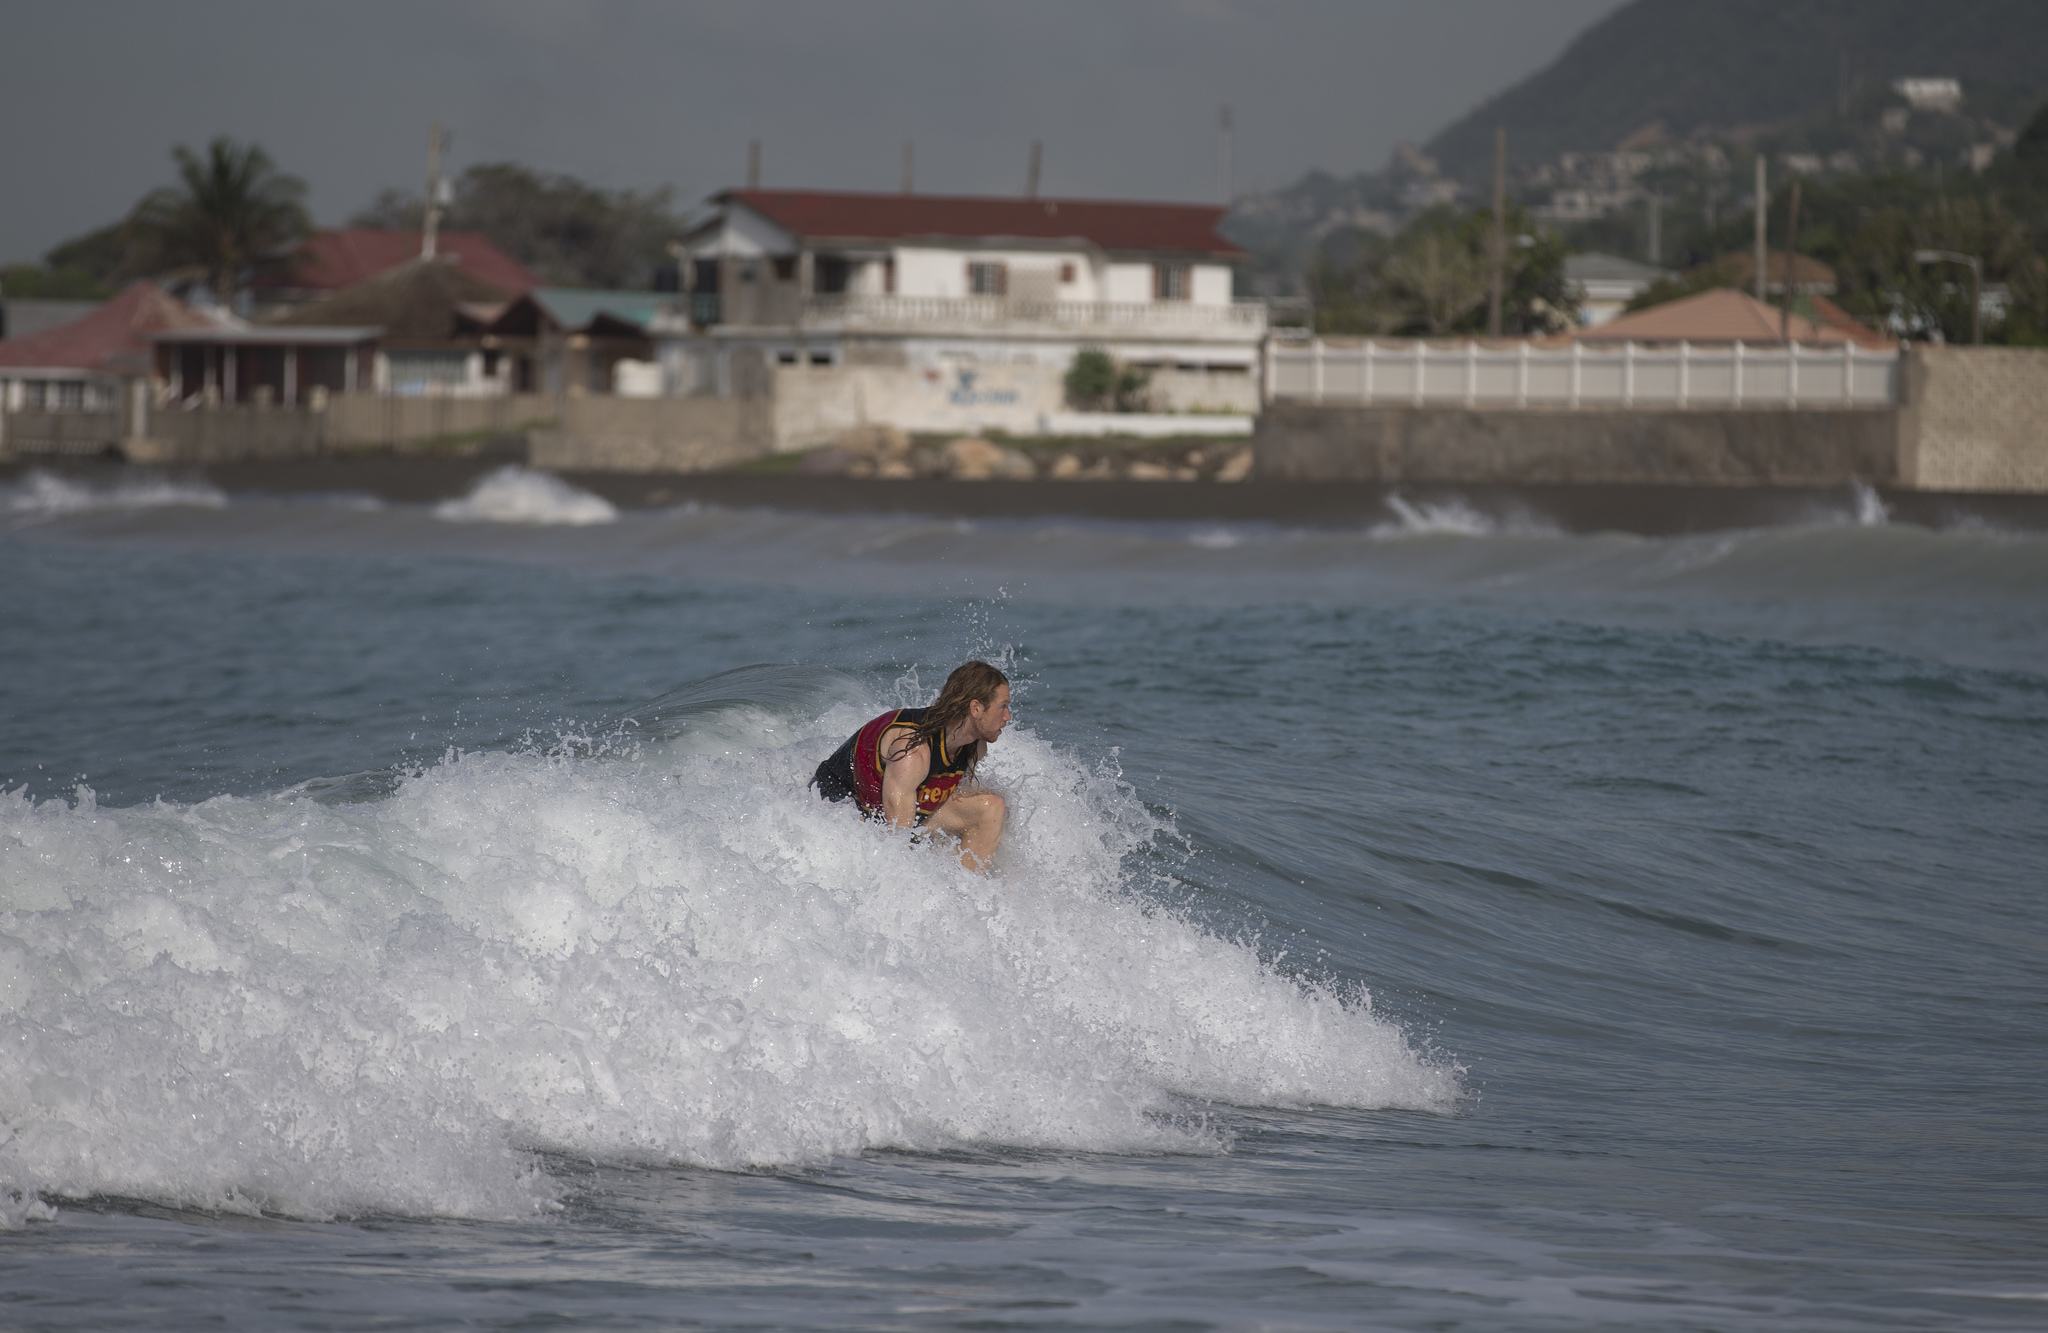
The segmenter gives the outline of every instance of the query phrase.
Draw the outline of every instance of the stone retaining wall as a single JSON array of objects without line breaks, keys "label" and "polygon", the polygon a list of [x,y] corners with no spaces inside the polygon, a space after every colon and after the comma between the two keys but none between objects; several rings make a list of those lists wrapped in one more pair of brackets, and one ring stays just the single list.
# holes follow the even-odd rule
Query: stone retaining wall
[{"label": "stone retaining wall", "polygon": [[1897,479],[1898,415],[1890,410],[1816,411],[1537,411],[1336,407],[1275,402],[1269,406],[1254,430],[1255,476],[1276,480],[1475,483],[1646,483],[1688,485],[1832,485],[1854,480],[1886,485]]},{"label": "stone retaining wall", "polygon": [[1920,489],[2048,494],[2048,349],[1991,347],[1919,347],[1907,359],[1902,412],[1901,483]]}]

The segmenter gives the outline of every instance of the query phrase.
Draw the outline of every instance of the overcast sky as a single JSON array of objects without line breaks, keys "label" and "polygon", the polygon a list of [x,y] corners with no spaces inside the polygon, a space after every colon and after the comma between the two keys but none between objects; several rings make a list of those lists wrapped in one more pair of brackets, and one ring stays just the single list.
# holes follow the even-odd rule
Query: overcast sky
[{"label": "overcast sky", "polygon": [[1228,101],[1235,111],[1234,183],[1239,191],[1284,185],[1317,166],[1341,174],[1381,164],[1396,141],[1425,139],[1479,101],[1552,60],[1576,33],[1622,0],[758,0],[718,4],[658,0],[0,0],[0,261],[35,259],[55,243],[119,218],[146,190],[171,181],[170,147],[223,134],[256,141],[308,185],[315,222],[336,225],[388,186],[420,188],[429,124],[440,119],[453,133],[450,167],[508,159],[615,187],[672,187],[683,204],[743,179],[748,139],[763,140],[765,185],[896,189],[904,139],[913,140],[919,191],[973,193],[1021,190],[1031,140],[1044,140],[1044,194],[1200,200],[1217,196],[1217,107]]}]

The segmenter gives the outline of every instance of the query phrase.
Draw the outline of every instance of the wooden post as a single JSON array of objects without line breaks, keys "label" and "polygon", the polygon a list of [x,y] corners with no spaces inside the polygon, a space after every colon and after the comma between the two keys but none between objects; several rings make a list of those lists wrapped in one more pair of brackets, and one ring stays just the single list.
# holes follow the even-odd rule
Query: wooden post
[{"label": "wooden post", "polygon": [[1423,404],[1425,385],[1427,346],[1426,340],[1417,338],[1414,343],[1414,381],[1412,387],[1412,404],[1419,407]]},{"label": "wooden post", "polygon": [[1678,345],[1678,394],[1677,405],[1682,409],[1688,405],[1689,392],[1690,346],[1689,341],[1681,340]]},{"label": "wooden post", "polygon": [[1755,160],[1754,183],[1754,262],[1755,266],[1754,295],[1759,302],[1766,301],[1767,232],[1766,163],[1760,150]]},{"label": "wooden post", "polygon": [[1623,384],[1622,397],[1624,407],[1633,406],[1634,394],[1635,344],[1632,339],[1623,343]]},{"label": "wooden post", "polygon": [[1376,341],[1368,335],[1363,341],[1363,400],[1370,404],[1376,397],[1375,381]]},{"label": "wooden post", "polygon": [[1528,392],[1531,349],[1529,342],[1525,337],[1519,345],[1517,371],[1517,407],[1526,408],[1528,404]]},{"label": "wooden post", "polygon": [[1738,340],[1732,344],[1733,349],[1732,372],[1732,390],[1733,406],[1741,407],[1744,395],[1744,343]]},{"label": "wooden post", "polygon": [[1581,399],[1583,344],[1575,340],[1571,347],[1571,357],[1569,381],[1569,406],[1574,409],[1579,408]]},{"label": "wooden post", "polygon": [[1845,341],[1843,345],[1843,387],[1842,400],[1845,405],[1853,403],[1853,382],[1856,348],[1855,342]]},{"label": "wooden post", "polygon": [[1476,340],[1468,339],[1466,345],[1465,405],[1468,409],[1476,406],[1478,359],[1478,344]]},{"label": "wooden post", "polygon": [[1323,399],[1324,383],[1324,350],[1323,341],[1320,337],[1311,339],[1311,402],[1321,403]]},{"label": "wooden post", "polygon": [[1798,383],[1799,349],[1797,344],[1788,342],[1785,346],[1785,352],[1787,359],[1787,405],[1796,407],[1798,400]]}]

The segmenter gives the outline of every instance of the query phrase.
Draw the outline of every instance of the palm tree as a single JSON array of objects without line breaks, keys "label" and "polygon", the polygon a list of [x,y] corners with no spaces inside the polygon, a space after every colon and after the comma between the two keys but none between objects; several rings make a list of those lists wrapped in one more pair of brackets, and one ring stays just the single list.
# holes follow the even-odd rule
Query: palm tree
[{"label": "palm tree", "polygon": [[164,267],[188,267],[201,273],[216,298],[228,303],[250,269],[261,260],[295,245],[310,231],[310,221],[302,200],[307,188],[300,178],[279,172],[262,147],[217,136],[202,157],[183,145],[173,148],[180,184],[156,190],[142,200],[131,217],[131,229],[153,249],[155,262]]}]

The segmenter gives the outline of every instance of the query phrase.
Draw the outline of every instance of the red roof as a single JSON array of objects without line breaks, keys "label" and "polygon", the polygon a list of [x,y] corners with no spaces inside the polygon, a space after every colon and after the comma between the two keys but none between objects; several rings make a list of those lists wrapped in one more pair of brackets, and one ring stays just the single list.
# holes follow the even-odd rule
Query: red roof
[{"label": "red roof", "polygon": [[0,367],[86,371],[116,375],[145,374],[152,362],[148,334],[173,329],[214,326],[216,322],[144,280],[132,284],[112,299],[75,320],[27,336],[0,341]]},{"label": "red roof", "polygon": [[[355,229],[316,231],[302,246],[296,264],[277,286],[333,291],[349,288],[421,256],[421,237],[418,231]],[[538,285],[538,278],[501,250],[482,232],[441,232],[437,237],[437,255],[453,257],[464,272],[508,293],[520,294]]]},{"label": "red roof", "polygon": [[1080,241],[1111,252],[1184,252],[1235,258],[1245,253],[1216,230],[1226,210],[1217,206],[1037,198],[981,197],[755,189],[740,189],[716,195],[717,202],[741,204],[798,237],[849,240],[898,240],[928,238]]}]

